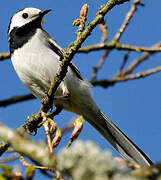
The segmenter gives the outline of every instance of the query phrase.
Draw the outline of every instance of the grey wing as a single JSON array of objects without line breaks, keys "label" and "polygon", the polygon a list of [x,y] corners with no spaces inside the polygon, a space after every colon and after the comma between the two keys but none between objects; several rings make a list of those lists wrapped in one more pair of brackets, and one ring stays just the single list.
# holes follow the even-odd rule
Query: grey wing
[{"label": "grey wing", "polygon": [[[64,50],[56,41],[52,38],[51,37],[48,33],[44,31],[46,36],[47,41],[46,44],[49,48],[53,50],[60,58],[59,60],[62,61],[62,60],[64,56],[65,51]],[[71,62],[69,65],[69,66],[73,72],[79,79],[83,80],[83,79],[78,69],[74,64],[74,63]]]},{"label": "grey wing", "polygon": [[47,47],[49,48],[56,54],[60,57],[60,60],[62,60],[64,56],[64,51],[62,47],[49,35],[45,30],[44,33],[45,39],[46,41],[45,42]]}]

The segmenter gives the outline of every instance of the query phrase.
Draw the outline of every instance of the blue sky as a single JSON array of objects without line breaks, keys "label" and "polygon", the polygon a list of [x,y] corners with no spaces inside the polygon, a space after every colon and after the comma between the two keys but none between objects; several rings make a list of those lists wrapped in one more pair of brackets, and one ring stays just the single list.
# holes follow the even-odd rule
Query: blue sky
[{"label": "blue sky", "polygon": [[[122,130],[155,162],[161,160],[161,133],[160,129],[161,125],[161,73],[156,74],[143,79],[130,81],[123,83],[117,83],[115,86],[104,89],[101,87],[93,87],[92,92],[94,99],[102,111]],[[1,44],[0,48],[0,52],[8,52],[7,30],[10,18],[14,13],[20,9],[27,7],[36,7],[42,9],[52,9],[53,11],[48,14],[45,19],[44,29],[64,48],[76,38],[75,32],[77,28],[72,26],[72,22],[78,17],[81,6],[85,3],[89,3],[89,10],[87,20],[87,22],[92,20],[100,5],[107,3],[103,0],[96,2],[89,0],[84,1],[78,0],[70,0],[70,2],[65,0],[60,1],[42,0],[37,1],[19,0],[10,1],[10,0],[1,1],[0,21],[1,25],[0,34],[0,40]],[[120,41],[127,44],[146,46],[150,46],[160,41],[160,33],[161,25],[159,16],[160,14],[161,1],[147,1],[143,1],[147,5],[144,7],[139,7],[137,12]],[[23,124],[28,115],[39,110],[40,104],[39,100],[33,100],[4,108],[0,108],[0,121],[12,128],[15,128]],[[17,76],[10,61],[6,60],[5,62],[0,62],[0,77],[1,81],[0,96],[0,100],[17,95],[27,94],[28,92]],[[108,25],[108,38],[110,41],[121,25],[128,10],[129,10],[131,3],[128,2],[111,10],[105,18]],[[95,66],[103,53],[103,51],[86,54],[78,54],[74,57],[73,61],[77,66],[85,79],[90,79],[91,77],[92,67]],[[120,66],[125,53],[122,51],[113,51],[108,58],[103,68],[98,75],[98,79],[111,78]],[[114,156],[118,156],[117,152],[86,122],[85,126],[79,138],[83,140],[92,140],[103,149],[110,149]],[[134,71],[134,73],[158,66],[161,64],[161,53],[157,53],[151,57]],[[64,127],[71,118],[75,117],[74,114],[64,111],[54,120],[58,123],[59,127]],[[100,41],[101,34],[97,27],[88,39],[84,44],[85,45],[96,43]],[[133,60],[140,56],[138,53],[132,52],[129,59],[128,64]],[[45,137],[43,130],[39,130],[36,139],[40,140]],[[70,134],[64,137],[59,147],[65,146]]]}]

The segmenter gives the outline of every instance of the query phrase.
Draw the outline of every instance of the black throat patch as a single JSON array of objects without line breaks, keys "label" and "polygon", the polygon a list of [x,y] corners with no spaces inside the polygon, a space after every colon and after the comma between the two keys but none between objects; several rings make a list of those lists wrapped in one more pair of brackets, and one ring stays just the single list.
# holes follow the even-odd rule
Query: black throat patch
[{"label": "black throat patch", "polygon": [[38,18],[28,23],[21,27],[16,27],[10,32],[9,37],[9,44],[11,56],[13,54],[14,50],[20,48],[30,40],[36,32],[37,27],[38,28],[41,28],[41,19]]}]

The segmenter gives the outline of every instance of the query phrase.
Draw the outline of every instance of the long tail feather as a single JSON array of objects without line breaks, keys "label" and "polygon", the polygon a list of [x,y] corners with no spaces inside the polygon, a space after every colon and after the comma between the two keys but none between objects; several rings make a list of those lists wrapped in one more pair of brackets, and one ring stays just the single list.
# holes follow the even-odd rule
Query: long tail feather
[{"label": "long tail feather", "polygon": [[85,119],[101,133],[110,143],[125,159],[135,162],[142,166],[149,166],[153,164],[152,162],[145,153],[130,140],[123,132],[100,111],[96,111],[98,112],[88,114],[88,116],[86,115],[84,115]]}]

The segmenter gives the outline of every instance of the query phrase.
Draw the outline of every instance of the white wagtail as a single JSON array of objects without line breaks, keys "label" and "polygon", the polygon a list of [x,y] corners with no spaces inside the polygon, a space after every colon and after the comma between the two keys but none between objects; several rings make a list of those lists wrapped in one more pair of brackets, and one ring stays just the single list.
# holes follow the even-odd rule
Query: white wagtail
[{"label": "white wagtail", "polygon": [[[51,84],[52,83],[61,63],[63,57],[64,51],[50,36],[46,31],[42,29],[42,20],[45,14],[47,14],[50,10],[41,11],[41,10],[34,8],[26,8],[19,11],[11,17],[10,24],[8,30],[8,38],[10,46],[11,59],[14,67],[18,75],[21,80],[25,85],[35,96],[41,100],[45,97]],[[94,101],[91,96],[89,83],[83,79],[79,71],[73,63],[70,63],[67,74],[64,79],[59,86],[56,92],[55,97],[61,97],[66,96],[66,98],[56,98],[53,103],[55,106],[59,106],[68,111],[81,115],[108,140],[115,149],[125,158],[130,161],[136,162],[142,166],[151,165],[152,161],[115,125],[101,112]]]}]

